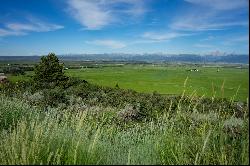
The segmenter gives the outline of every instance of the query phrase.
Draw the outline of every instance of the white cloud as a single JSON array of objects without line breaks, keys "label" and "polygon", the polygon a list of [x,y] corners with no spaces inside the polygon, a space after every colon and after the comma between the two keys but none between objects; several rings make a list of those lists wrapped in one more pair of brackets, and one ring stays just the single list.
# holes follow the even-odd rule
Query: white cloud
[{"label": "white cloud", "polygon": [[10,23],[6,24],[6,27],[11,30],[15,32],[29,32],[27,31],[33,32],[31,31],[36,32],[45,32],[52,31],[60,29],[64,28],[62,27],[64,26],[53,24],[44,23],[38,22],[40,23]]},{"label": "white cloud", "polygon": [[229,27],[236,26],[247,26],[248,24],[248,22],[247,21],[231,22],[223,22],[219,23],[213,22],[217,20],[215,20],[210,18],[204,17],[203,18],[201,17],[196,18],[192,16],[191,16],[187,19],[183,19],[186,21],[180,20],[182,21],[177,21],[172,24],[171,23],[171,28],[178,30],[195,31],[199,31],[218,30],[222,30]]},{"label": "white cloud", "polygon": [[69,3],[70,7],[71,7],[70,11],[74,18],[80,22],[83,25],[87,27],[87,29],[98,29],[108,24],[113,21],[112,18],[110,11],[108,11],[101,7],[99,3],[96,2],[98,1],[74,0],[70,0]]},{"label": "white cloud", "polygon": [[238,36],[232,36],[225,38],[222,44],[228,46],[237,45],[235,44],[245,45],[249,45],[249,35],[242,35]]},{"label": "white cloud", "polygon": [[230,39],[229,40],[233,42],[249,42],[249,35],[250,34],[246,35],[234,37]]},{"label": "white cloud", "polygon": [[13,22],[6,23],[4,24],[5,28],[0,28],[0,36],[16,36],[25,35],[31,32],[45,32],[58,30],[64,28],[63,26],[55,24],[47,23],[40,21],[42,20],[34,19],[28,19],[30,20],[25,23]]},{"label": "white cloud", "polygon": [[18,32],[6,29],[4,29],[0,28],[0,37],[9,36],[17,36],[24,35],[27,33],[23,32]]},{"label": "white cloud", "polygon": [[[119,8],[115,10],[114,11],[128,14],[133,17],[139,16],[144,14],[144,13],[148,11],[148,10],[145,5],[145,0],[117,0],[113,1],[109,0],[106,0],[106,4],[108,2],[107,6],[108,5],[112,4],[110,5],[117,6],[118,4],[122,4],[126,7],[123,9]],[[149,0],[146,1],[149,2]]]},{"label": "white cloud", "polygon": [[146,32],[141,36],[144,38],[157,41],[161,41],[173,39],[178,37],[189,36],[194,34],[181,33],[173,32],[165,32],[161,33],[157,32]]},{"label": "white cloud", "polygon": [[213,45],[205,44],[198,44],[200,43],[194,45],[195,47],[204,48],[210,48],[215,47]]},{"label": "white cloud", "polygon": [[210,41],[216,39],[216,37],[212,35],[207,36],[209,37],[199,40],[202,41]]},{"label": "white cloud", "polygon": [[128,19],[134,17],[139,16],[145,13],[146,9],[145,9],[143,1],[139,0],[114,0],[116,1],[110,0],[70,0],[68,1],[69,9],[69,13],[83,26],[87,29],[92,30],[97,30],[102,28],[110,24],[116,22],[114,23],[122,22],[122,20],[118,17],[121,16],[130,16],[126,18]]},{"label": "white cloud", "polygon": [[120,41],[114,40],[95,40],[91,41],[87,41],[84,43],[91,44],[102,46],[108,47],[114,49],[118,49],[126,47],[126,44]]},{"label": "white cloud", "polygon": [[248,1],[244,0],[184,0],[188,2],[193,5],[188,8],[184,11],[179,13],[173,20],[174,21],[170,24],[170,28],[177,30],[192,31],[200,31],[217,30],[221,30],[235,26],[243,26],[247,27],[249,25],[248,20],[244,20],[240,19],[242,13],[247,12]]},{"label": "white cloud", "polygon": [[130,42],[129,41],[129,45],[140,44],[155,43],[162,42],[162,40],[156,40],[148,39],[144,39],[142,40],[134,40]]},{"label": "white cloud", "polygon": [[202,6],[207,7],[208,7],[218,10],[231,10],[244,8],[248,6],[248,0],[185,0],[185,1],[193,4]]}]

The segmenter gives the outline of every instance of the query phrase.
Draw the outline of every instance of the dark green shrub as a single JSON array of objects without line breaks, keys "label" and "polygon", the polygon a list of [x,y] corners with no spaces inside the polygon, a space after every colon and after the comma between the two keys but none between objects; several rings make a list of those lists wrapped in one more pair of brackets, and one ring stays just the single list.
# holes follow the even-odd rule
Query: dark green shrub
[{"label": "dark green shrub", "polygon": [[0,89],[0,91],[7,95],[12,96],[23,93],[28,89],[32,87],[32,83],[29,81],[18,81],[16,82],[7,82],[3,84],[1,84]]},{"label": "dark green shrub", "polygon": [[67,79],[62,82],[61,82],[60,86],[64,88],[65,89],[70,87],[74,85],[79,85],[81,83],[87,83],[87,81],[79,79],[80,78],[72,77],[68,77],[68,79]]},{"label": "dark green shrub", "polygon": [[44,101],[43,102],[44,106],[50,106],[54,107],[58,106],[59,103],[62,103],[67,104],[68,102],[68,98],[67,100],[66,95],[63,89],[59,87],[55,87],[54,89],[45,89],[43,90],[43,94],[44,98],[43,96]]}]

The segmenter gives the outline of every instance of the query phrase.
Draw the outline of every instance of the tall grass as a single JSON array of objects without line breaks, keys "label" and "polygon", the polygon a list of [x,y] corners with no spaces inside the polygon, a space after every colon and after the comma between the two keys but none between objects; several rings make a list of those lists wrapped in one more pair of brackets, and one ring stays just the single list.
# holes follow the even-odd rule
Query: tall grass
[{"label": "tall grass", "polygon": [[125,122],[121,125],[112,120],[118,110],[107,108],[101,108],[96,114],[95,107],[88,107],[80,111],[53,109],[49,109],[46,113],[40,110],[32,107],[17,99],[0,96],[0,115],[1,124],[8,119],[8,125],[1,126],[0,130],[0,163],[5,165],[10,164],[249,164],[249,156],[248,116],[244,119],[240,119],[233,117],[226,118],[212,111],[206,114],[193,111],[183,112],[180,101],[180,110],[173,116],[169,116],[167,112],[159,116],[157,120],[144,122]]}]

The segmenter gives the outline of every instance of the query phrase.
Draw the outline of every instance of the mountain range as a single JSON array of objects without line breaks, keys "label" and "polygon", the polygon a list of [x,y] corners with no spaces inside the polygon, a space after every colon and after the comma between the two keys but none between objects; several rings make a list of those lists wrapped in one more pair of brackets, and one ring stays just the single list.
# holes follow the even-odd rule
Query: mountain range
[{"label": "mountain range", "polygon": [[[63,61],[128,61],[147,62],[152,63],[157,62],[155,63],[162,62],[179,62],[200,63],[232,63],[249,64],[249,55],[227,54],[229,55],[207,55],[185,54],[177,54],[179,55],[173,54],[130,54],[116,53],[118,54],[113,53],[111,54],[106,53],[102,54],[70,54],[58,55],[59,59]],[[0,56],[0,61],[38,61],[40,60],[40,56]]]}]

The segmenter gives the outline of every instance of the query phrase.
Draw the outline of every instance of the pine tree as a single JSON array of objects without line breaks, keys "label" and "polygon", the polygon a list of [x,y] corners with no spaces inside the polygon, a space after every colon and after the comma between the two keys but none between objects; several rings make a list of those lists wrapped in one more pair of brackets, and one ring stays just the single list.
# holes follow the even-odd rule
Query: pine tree
[{"label": "pine tree", "polygon": [[37,65],[36,65],[34,70],[35,74],[33,78],[35,85],[41,88],[52,88],[61,84],[69,78],[65,76],[63,71],[63,67],[64,66],[60,65],[59,60],[55,54],[54,53],[50,53],[46,56],[43,56],[41,59],[40,63]]}]

